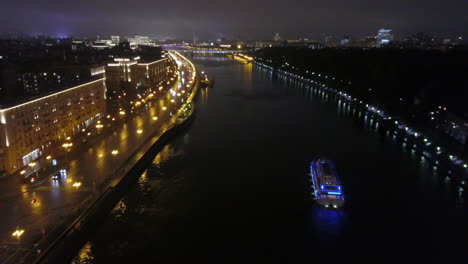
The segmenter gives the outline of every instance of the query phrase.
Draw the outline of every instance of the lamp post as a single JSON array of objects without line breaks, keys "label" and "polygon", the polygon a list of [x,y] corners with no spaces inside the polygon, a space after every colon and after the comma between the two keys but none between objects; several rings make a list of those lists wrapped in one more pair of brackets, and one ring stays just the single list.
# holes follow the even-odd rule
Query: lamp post
[{"label": "lamp post", "polygon": [[13,232],[12,236],[17,238],[18,240],[19,245],[21,242],[21,240],[20,239],[24,232],[25,232],[24,229],[19,229],[18,225],[15,231],[16,232]]}]

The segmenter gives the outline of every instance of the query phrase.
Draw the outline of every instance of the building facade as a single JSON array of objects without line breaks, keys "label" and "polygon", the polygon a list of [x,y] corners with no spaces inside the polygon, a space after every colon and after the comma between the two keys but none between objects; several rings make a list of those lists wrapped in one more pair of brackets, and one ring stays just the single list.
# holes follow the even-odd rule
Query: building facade
[{"label": "building facade", "polygon": [[113,44],[118,45],[120,42],[120,36],[111,36],[111,40]]},{"label": "building facade", "polygon": [[106,81],[108,104],[108,112],[112,114],[116,113],[122,108],[127,108],[132,100],[136,98],[138,94],[142,94],[149,89],[156,90],[165,79],[167,76],[169,64],[169,58],[165,58],[147,63],[139,63],[140,57],[134,57],[132,58],[115,58],[113,63],[108,63],[106,67]]},{"label": "building facade", "polygon": [[72,137],[84,128],[86,128],[92,124],[94,119],[102,117],[105,113],[106,109],[106,90],[104,78],[86,83],[33,100],[7,108],[0,109],[0,170],[8,173],[12,173],[26,166],[31,162],[44,155],[48,155],[68,137]]},{"label": "building facade", "polygon": [[[103,73],[103,67],[87,65],[76,65],[64,64],[49,66],[36,61],[32,61],[28,63],[6,63],[0,65],[0,107],[3,107],[16,104],[20,101],[27,101],[33,99],[84,83],[98,79]],[[55,62],[52,61],[47,63],[53,64]]]},{"label": "building facade", "polygon": [[131,46],[137,46],[141,45],[148,46],[154,46],[154,44],[150,39],[148,36],[136,36],[132,38],[128,38],[128,42],[129,42]]},{"label": "building facade", "polygon": [[393,42],[393,37],[392,30],[390,29],[380,29],[377,34],[376,38],[377,44],[379,47],[390,43],[392,40]]}]

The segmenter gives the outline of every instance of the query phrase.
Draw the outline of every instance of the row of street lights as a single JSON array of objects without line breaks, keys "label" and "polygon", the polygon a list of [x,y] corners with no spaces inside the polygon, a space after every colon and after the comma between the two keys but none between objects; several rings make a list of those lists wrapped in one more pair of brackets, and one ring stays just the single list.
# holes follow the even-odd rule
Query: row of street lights
[{"label": "row of street lights", "polygon": [[[323,89],[327,90],[331,90],[336,93],[348,100],[353,101],[357,101],[358,99],[357,98],[353,98],[349,95],[345,93],[341,92],[339,92],[336,90],[325,87],[325,85],[312,80],[305,77],[305,78],[299,75],[298,75],[282,70],[279,71],[294,78],[297,78],[303,81],[306,81],[318,84]],[[385,119],[391,119],[391,117],[387,116],[383,113],[384,112],[379,110],[375,107],[367,105],[366,103],[366,108],[370,111],[375,112],[379,115],[383,117]],[[468,168],[468,163],[465,161],[460,161],[463,168]],[[263,63],[256,63],[260,65],[268,68],[272,70],[274,68]],[[421,136],[421,134],[414,132],[415,137]],[[405,132],[412,131],[410,128],[406,127]],[[452,154],[451,156],[450,154],[450,160],[455,160],[455,159]],[[439,106],[439,109],[443,109],[446,110],[446,108],[442,108],[442,106]],[[440,151],[440,147],[437,147],[438,154]],[[429,141],[425,138],[424,139],[424,143],[425,142]],[[363,104],[362,100],[358,103]],[[395,124],[398,124],[398,121],[395,121]],[[428,144],[427,142],[426,145]]]},{"label": "row of street lights", "polygon": [[[137,106],[148,101],[156,98],[153,91],[150,88],[149,94],[143,94],[143,99],[140,95],[140,101],[138,101]],[[66,152],[70,152],[74,144],[72,143],[71,137],[67,137],[65,141],[61,146]],[[20,238],[25,234],[25,230],[18,227],[12,234],[13,237],[17,238],[20,243]],[[96,123],[95,127],[99,133],[104,127],[104,123],[99,119]],[[82,183],[78,181],[74,181],[69,178],[71,186],[77,189],[81,187]],[[30,162],[27,166],[33,171],[37,164],[36,162]],[[118,113],[120,117],[124,117],[127,113],[121,108]],[[110,152],[114,156],[118,156],[119,152],[116,148]],[[163,90],[163,82],[159,82],[159,91]],[[158,120],[158,117],[152,114],[151,119],[154,121]],[[135,132],[138,134],[143,134],[143,129],[139,129]],[[91,132],[86,133],[86,129],[80,130],[88,136],[90,136]],[[109,114],[107,118],[115,122],[115,117],[112,118]],[[48,155],[45,160],[52,160],[52,155]],[[21,176],[27,173],[26,169],[20,172]],[[169,79],[174,82],[174,77],[179,77],[175,73],[174,76]],[[163,111],[167,109],[166,107],[161,108]],[[168,74],[168,75],[172,73],[172,69]],[[101,153],[99,156],[100,157],[104,156]],[[168,81],[167,84],[171,84]],[[34,181],[36,179],[33,177]]]}]

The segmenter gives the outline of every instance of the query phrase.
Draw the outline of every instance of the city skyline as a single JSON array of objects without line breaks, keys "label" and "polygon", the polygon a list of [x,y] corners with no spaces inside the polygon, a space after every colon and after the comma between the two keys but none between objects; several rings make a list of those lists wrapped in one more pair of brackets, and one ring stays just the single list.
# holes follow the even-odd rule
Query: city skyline
[{"label": "city skyline", "polygon": [[278,32],[286,38],[292,39],[303,37],[318,38],[323,34],[362,36],[375,33],[381,28],[392,28],[397,39],[418,32],[430,32],[442,37],[455,36],[466,36],[468,21],[463,11],[468,9],[468,3],[453,0],[443,2],[438,0],[426,1],[413,1],[409,3],[402,1],[381,1],[377,4],[366,0],[359,0],[343,3],[337,1],[317,2],[302,2],[295,5],[285,5],[280,1],[257,1],[253,3],[242,0],[228,3],[220,3],[207,0],[194,3],[181,0],[161,4],[144,2],[102,1],[98,3],[83,1],[77,6],[53,0],[46,0],[39,3],[27,3],[27,1],[19,1],[4,3],[0,15],[0,32],[6,33],[43,34],[58,37],[86,35],[147,35],[158,38],[192,39],[194,33],[201,39],[215,39],[221,36],[231,39],[271,39],[274,33]]}]

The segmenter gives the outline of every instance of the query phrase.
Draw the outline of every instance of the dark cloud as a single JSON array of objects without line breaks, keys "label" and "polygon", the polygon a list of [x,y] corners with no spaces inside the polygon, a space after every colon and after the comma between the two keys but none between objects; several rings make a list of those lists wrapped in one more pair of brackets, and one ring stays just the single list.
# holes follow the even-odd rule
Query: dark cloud
[{"label": "dark cloud", "polygon": [[324,33],[359,36],[374,33],[381,27],[392,28],[400,36],[419,31],[431,32],[443,35],[459,35],[468,30],[468,1],[464,0],[347,0],[284,0],[238,0],[234,1],[194,0],[153,1],[147,0],[101,0],[97,1],[21,0],[10,1],[0,0],[0,32],[22,32],[27,33],[40,32],[48,34],[87,34],[92,35],[101,34],[105,35],[114,34],[124,35],[143,34],[152,36],[190,38],[194,32],[201,38],[213,38],[221,33],[227,36],[251,39],[270,39],[274,31],[288,38],[305,37],[315,38]]}]

